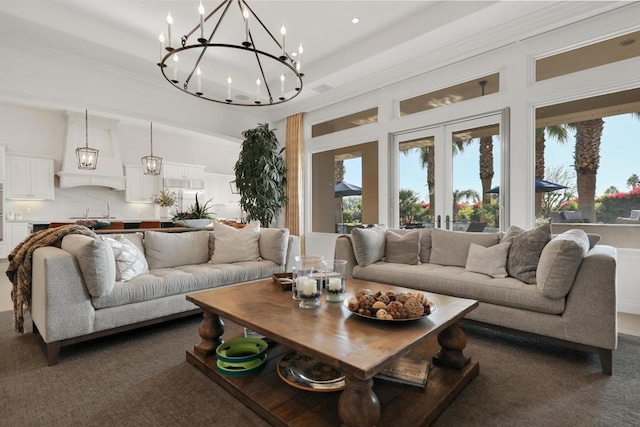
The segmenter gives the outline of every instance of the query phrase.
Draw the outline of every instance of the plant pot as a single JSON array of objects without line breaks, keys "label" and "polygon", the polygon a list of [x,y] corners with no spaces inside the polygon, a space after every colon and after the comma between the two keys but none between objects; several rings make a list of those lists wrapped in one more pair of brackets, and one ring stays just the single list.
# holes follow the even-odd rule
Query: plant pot
[{"label": "plant pot", "polygon": [[171,217],[170,206],[162,206],[160,207],[159,208],[159,215],[160,219],[170,219]]},{"label": "plant pot", "polygon": [[190,228],[200,228],[205,227],[210,224],[211,224],[212,220],[210,219],[188,219],[186,220],[173,220],[173,223],[179,225]]}]

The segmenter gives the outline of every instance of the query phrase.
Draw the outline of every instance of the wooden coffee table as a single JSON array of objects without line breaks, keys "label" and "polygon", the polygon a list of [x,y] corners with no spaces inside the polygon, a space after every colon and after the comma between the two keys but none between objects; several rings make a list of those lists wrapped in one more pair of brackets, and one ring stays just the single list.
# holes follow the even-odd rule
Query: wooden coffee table
[{"label": "wooden coffee table", "polygon": [[[188,361],[273,425],[290,426],[334,426],[342,424],[347,426],[424,425],[431,423],[478,373],[479,364],[463,355],[467,339],[460,327],[460,320],[478,305],[477,301],[429,293],[425,293],[437,309],[426,318],[413,321],[388,323],[360,317],[350,313],[345,304],[323,302],[317,309],[300,309],[290,294],[268,279],[223,287],[187,295],[187,299],[202,308],[204,317],[198,331],[202,339],[185,357]],[[265,367],[260,373],[244,377],[225,376],[216,371],[215,349],[222,341],[224,326],[221,316],[262,334],[279,343],[271,350]],[[284,383],[275,372],[278,358],[292,350],[313,357],[343,372],[346,377],[346,387],[341,393],[320,393],[301,390]],[[420,358],[434,357],[434,368],[430,371],[426,389],[376,380],[372,378],[394,360],[409,353]],[[409,289],[350,278],[347,283],[347,298],[361,288],[402,291]]]}]

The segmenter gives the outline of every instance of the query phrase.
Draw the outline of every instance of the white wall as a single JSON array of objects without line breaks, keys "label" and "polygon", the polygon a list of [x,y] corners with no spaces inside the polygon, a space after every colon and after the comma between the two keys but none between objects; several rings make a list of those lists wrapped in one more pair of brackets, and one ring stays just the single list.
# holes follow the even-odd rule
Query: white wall
[{"label": "white wall", "polygon": [[[556,30],[424,74],[403,82],[374,90],[367,94],[332,106],[308,112],[305,117],[305,160],[308,171],[312,153],[361,143],[377,139],[379,143],[379,223],[390,224],[390,143],[393,133],[427,127],[510,108],[508,173],[503,174],[503,179],[509,182],[508,206],[511,224],[532,228],[534,220],[534,112],[537,107],[640,87],[640,58],[635,58],[536,83],[533,78],[534,58],[638,29],[639,3]],[[398,101],[486,75],[500,71],[500,93],[403,117],[399,116]],[[314,124],[376,106],[379,110],[379,122],[316,138],[311,138],[310,128]],[[327,233],[311,233],[311,211],[309,174],[307,174],[305,189],[305,226],[306,252],[332,258],[336,235]],[[621,295],[628,295],[637,286],[629,275],[623,274],[618,283]],[[619,260],[621,271],[627,271],[627,263],[638,263],[640,259],[625,252]]]}]

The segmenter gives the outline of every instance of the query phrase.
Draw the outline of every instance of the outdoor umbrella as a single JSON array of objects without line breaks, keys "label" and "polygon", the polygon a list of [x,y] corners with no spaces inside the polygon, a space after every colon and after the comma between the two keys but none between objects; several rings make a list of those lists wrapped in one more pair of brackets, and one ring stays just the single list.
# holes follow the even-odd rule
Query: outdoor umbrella
[{"label": "outdoor umbrella", "polygon": [[353,196],[362,195],[362,188],[352,184],[350,184],[342,181],[335,184],[335,197]]},{"label": "outdoor umbrella", "polygon": [[[535,193],[542,193],[554,191],[563,189],[567,189],[568,187],[563,185],[551,182],[536,178],[535,181]],[[486,192],[489,194],[499,194],[499,186],[497,186]]]}]

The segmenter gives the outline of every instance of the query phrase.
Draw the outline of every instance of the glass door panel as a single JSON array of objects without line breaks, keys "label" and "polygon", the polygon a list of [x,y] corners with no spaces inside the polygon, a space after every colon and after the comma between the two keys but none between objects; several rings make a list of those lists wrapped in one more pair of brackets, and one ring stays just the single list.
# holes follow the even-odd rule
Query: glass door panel
[{"label": "glass door panel", "polygon": [[[462,122],[446,126],[451,168],[451,175],[443,178],[452,186],[448,192],[449,197],[445,198],[445,228],[456,231],[480,232],[487,231],[497,232],[500,228],[500,202],[501,156],[502,152],[500,126],[501,116],[498,114]],[[450,162],[447,157],[445,163]]]},{"label": "glass door panel", "polygon": [[394,148],[396,152],[397,164],[394,169],[396,173],[396,179],[391,181],[395,184],[390,193],[398,196],[392,204],[391,223],[398,225],[402,228],[418,228],[433,227],[435,222],[436,194],[435,176],[437,167],[435,157],[437,151],[436,140],[442,141],[440,128],[435,128],[395,135],[394,142]]}]

